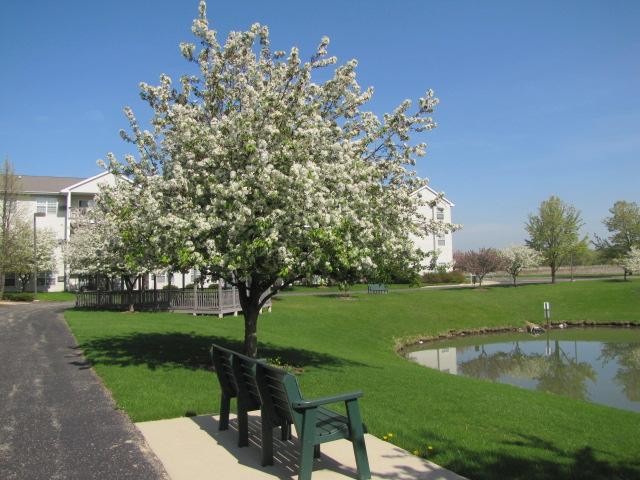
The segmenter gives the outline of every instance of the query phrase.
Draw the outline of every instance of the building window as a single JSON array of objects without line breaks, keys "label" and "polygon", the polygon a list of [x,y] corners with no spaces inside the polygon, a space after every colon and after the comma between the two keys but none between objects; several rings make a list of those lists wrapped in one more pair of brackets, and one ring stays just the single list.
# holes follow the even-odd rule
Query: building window
[{"label": "building window", "polygon": [[42,199],[37,199],[36,210],[37,213],[51,214],[55,215],[57,212],[58,203],[56,199],[46,198],[40,198]]},{"label": "building window", "polygon": [[445,246],[446,242],[445,240],[445,236],[443,235],[438,235],[437,240],[438,246]]},{"label": "building window", "polygon": [[78,203],[79,208],[90,208],[94,206],[94,201],[92,200],[79,200]]},{"label": "building window", "polygon": [[16,281],[15,274],[11,273],[7,273],[5,277],[5,287],[15,287],[16,285]]},{"label": "building window", "polygon": [[444,220],[444,208],[438,207],[436,212],[436,216],[437,220]]},{"label": "building window", "polygon": [[48,286],[55,285],[56,283],[57,276],[56,276],[50,272],[38,272],[38,278],[37,280],[38,286]]}]

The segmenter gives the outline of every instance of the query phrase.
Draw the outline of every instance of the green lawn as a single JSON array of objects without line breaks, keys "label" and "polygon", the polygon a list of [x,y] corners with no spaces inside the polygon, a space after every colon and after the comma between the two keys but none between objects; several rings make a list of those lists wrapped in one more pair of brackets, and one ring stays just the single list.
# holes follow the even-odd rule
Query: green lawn
[{"label": "green lawn", "polygon": [[[296,285],[286,289],[284,293],[305,293],[318,294],[337,293],[341,293],[340,289],[338,285],[324,286],[306,286]],[[355,284],[349,286],[349,293],[367,292],[368,284]],[[418,288],[418,285],[400,284],[386,284],[387,288],[390,290]]]},{"label": "green lawn", "polygon": [[[543,301],[551,301],[554,321],[625,322],[640,323],[640,281],[599,281],[481,289],[393,291],[386,295],[357,294],[347,299],[331,296],[286,297],[274,300],[273,313],[261,316],[259,326],[260,355],[302,368],[300,380],[304,393],[310,397],[360,389],[366,393],[360,404],[370,432],[378,436],[393,433],[393,442],[471,478],[640,478],[640,415],[554,395],[442,373],[419,366],[399,357],[395,350],[400,338],[436,336],[454,330],[469,330],[503,326],[522,326],[525,321],[541,322]],[[136,421],[218,412],[219,392],[215,376],[209,369],[208,348],[212,341],[240,349],[243,332],[242,317],[200,317],[163,313],[127,313],[67,311],[66,318],[90,361],[113,393],[118,405]]]},{"label": "green lawn", "polygon": [[37,295],[37,300],[41,301],[52,302],[60,302],[75,301],[76,297],[75,293],[69,292],[39,292]]}]

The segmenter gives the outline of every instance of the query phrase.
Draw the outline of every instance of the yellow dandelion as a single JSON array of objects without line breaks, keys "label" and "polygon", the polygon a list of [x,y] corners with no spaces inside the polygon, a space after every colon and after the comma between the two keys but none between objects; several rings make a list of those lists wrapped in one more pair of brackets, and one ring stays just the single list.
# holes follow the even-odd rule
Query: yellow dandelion
[{"label": "yellow dandelion", "polygon": [[414,450],[413,453],[414,455],[418,456],[419,454],[419,450]]}]

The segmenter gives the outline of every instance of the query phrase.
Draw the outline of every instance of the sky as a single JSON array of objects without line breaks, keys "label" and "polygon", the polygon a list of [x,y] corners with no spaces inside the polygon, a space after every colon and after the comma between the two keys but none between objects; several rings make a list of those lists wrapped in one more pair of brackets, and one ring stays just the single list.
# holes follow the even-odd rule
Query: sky
[{"label": "sky", "polygon": [[[303,57],[310,57],[322,36],[330,37],[329,53],[337,56],[340,63],[357,58],[359,84],[376,89],[369,108],[381,116],[407,98],[415,101],[431,87],[441,102],[433,116],[439,127],[416,138],[428,144],[428,154],[417,161],[417,172],[454,203],[453,220],[465,227],[454,235],[454,248],[460,250],[521,244],[526,237],[525,220],[552,194],[582,211],[583,235],[606,234],[602,222],[615,200],[640,201],[640,0],[568,1],[346,1],[332,0],[320,1],[208,1],[209,24],[224,38],[230,30],[247,30],[255,21],[269,26],[273,50],[299,47]],[[121,109],[129,104],[140,119],[149,117],[149,109],[139,98],[138,83],[144,81],[155,85],[161,72],[177,78],[189,68],[177,49],[180,41],[193,41],[190,26],[197,13],[197,0],[112,0],[108,2],[21,0],[2,0],[0,8],[0,156],[9,158],[19,174],[91,177],[100,171],[95,162],[111,151],[120,156],[135,151],[120,139],[119,130],[128,126]]]}]

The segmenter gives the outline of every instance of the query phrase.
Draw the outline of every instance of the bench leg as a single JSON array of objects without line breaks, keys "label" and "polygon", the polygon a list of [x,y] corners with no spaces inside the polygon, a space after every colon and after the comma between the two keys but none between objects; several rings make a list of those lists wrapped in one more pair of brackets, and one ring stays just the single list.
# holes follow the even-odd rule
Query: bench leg
[{"label": "bench leg", "polygon": [[281,430],[281,439],[282,441],[286,441],[291,440],[292,436],[291,429],[291,424],[287,422],[285,422],[280,426]]},{"label": "bench leg", "polygon": [[320,444],[316,444],[314,447],[314,457],[315,459],[319,459],[321,457],[321,453]]},{"label": "bench leg", "polygon": [[358,476],[359,480],[367,480],[371,478],[370,470],[364,437],[363,424],[361,418],[357,401],[358,400],[346,401],[347,414],[348,416],[352,443],[357,466]]},{"label": "bench leg", "polygon": [[262,454],[261,462],[262,466],[273,465],[273,436],[272,427],[263,411],[261,411],[261,445],[262,449],[261,456]]},{"label": "bench leg", "polygon": [[311,480],[311,479],[315,449],[314,441],[316,425],[316,411],[313,407],[304,412],[302,430],[300,437],[301,450],[299,462],[300,462],[298,480]]},{"label": "bench leg", "polygon": [[231,397],[226,396],[223,392],[221,399],[220,413],[219,428],[220,431],[228,429],[229,421],[229,417]]},{"label": "bench leg", "polygon": [[243,406],[239,400],[238,405],[238,429],[239,433],[238,442],[238,446],[241,447],[248,446],[248,415],[247,410],[244,405]]}]

